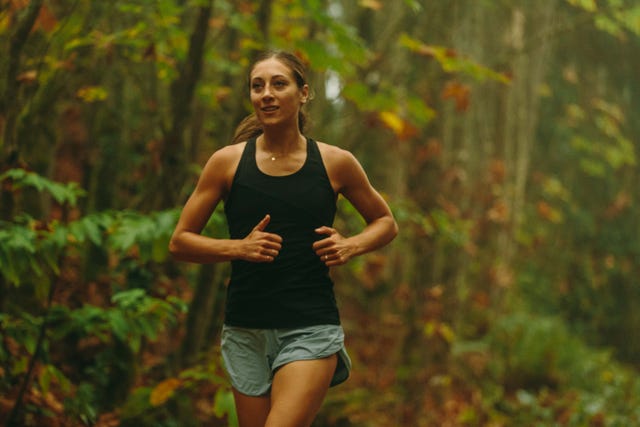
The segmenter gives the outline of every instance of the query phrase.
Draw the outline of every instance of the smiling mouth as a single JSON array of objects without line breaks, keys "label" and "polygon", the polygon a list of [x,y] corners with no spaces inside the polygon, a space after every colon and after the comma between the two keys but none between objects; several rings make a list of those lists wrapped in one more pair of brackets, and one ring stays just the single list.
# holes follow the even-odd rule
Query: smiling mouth
[{"label": "smiling mouth", "polygon": [[280,107],[274,106],[270,106],[268,107],[264,107],[260,109],[265,112],[270,112],[275,111]]}]

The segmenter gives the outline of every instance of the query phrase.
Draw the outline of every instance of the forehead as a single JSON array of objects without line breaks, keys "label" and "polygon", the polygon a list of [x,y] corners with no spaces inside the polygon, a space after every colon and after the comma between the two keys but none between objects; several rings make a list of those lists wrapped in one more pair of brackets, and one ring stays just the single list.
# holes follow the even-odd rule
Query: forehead
[{"label": "forehead", "polygon": [[251,72],[250,77],[252,79],[257,78],[268,79],[272,77],[277,75],[286,76],[291,78],[293,77],[293,73],[291,69],[281,61],[275,58],[269,58],[255,64]]}]

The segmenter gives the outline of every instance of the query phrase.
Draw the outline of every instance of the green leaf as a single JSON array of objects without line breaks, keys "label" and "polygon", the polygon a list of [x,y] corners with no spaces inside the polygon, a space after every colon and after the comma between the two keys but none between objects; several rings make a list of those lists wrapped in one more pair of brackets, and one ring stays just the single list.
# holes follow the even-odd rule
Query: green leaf
[{"label": "green leaf", "polygon": [[228,390],[220,388],[216,393],[214,400],[214,404],[213,411],[217,418],[221,418],[227,415],[228,419],[229,427],[238,427],[238,421],[232,392]]},{"label": "green leaf", "polygon": [[117,305],[123,309],[129,309],[133,310],[141,303],[146,296],[146,291],[143,289],[133,289],[125,291],[119,292],[112,296],[112,302]]},{"label": "green leaf", "polygon": [[111,310],[108,316],[109,325],[114,335],[119,339],[124,342],[126,342],[129,334],[129,325],[127,320],[123,312],[118,310]]},{"label": "green leaf", "polygon": [[76,183],[72,182],[67,184],[63,184],[52,181],[35,173],[27,171],[23,169],[11,169],[0,175],[0,181],[11,179],[15,188],[28,187],[32,187],[39,191],[45,191],[51,194],[55,201],[60,204],[67,203],[72,206],[75,206],[79,197],[86,195],[85,191],[78,187]]}]

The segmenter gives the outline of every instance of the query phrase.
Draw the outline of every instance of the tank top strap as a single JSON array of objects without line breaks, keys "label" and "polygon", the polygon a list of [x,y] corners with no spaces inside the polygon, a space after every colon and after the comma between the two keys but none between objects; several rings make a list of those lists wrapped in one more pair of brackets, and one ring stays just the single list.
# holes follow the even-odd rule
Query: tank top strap
[{"label": "tank top strap", "polygon": [[256,138],[248,139],[243,150],[239,164],[236,172],[236,176],[243,172],[251,172],[255,167],[256,142]]},{"label": "tank top strap", "polygon": [[319,172],[323,178],[326,178],[329,182],[328,174],[325,167],[320,151],[318,144],[315,140],[311,138],[307,138],[307,156],[308,154],[307,164],[315,170],[315,172]]}]

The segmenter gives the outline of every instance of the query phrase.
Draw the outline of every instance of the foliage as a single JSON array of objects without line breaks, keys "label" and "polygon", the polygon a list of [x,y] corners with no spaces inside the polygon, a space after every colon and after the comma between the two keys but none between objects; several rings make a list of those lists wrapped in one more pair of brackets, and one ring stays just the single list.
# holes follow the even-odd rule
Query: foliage
[{"label": "foliage", "polygon": [[[569,426],[579,426],[587,424],[615,425],[638,422],[637,401],[633,393],[640,385],[634,375],[613,360],[610,352],[592,349],[570,334],[560,318],[532,316],[526,313],[517,313],[503,317],[487,336],[487,348],[492,381],[484,384],[487,398],[485,402],[499,412],[508,414],[511,422],[521,425],[539,425],[558,423]],[[505,387],[496,389],[495,384],[501,384]]]},{"label": "foliage", "polygon": [[[44,222],[25,215],[16,217],[14,222],[5,224],[0,231],[0,269],[6,282],[16,287],[29,287],[37,298],[31,306],[13,305],[11,309],[0,316],[4,344],[0,353],[0,362],[5,368],[1,387],[10,391],[25,373],[30,359],[39,360],[39,370],[36,377],[39,392],[50,397],[43,415],[64,417],[69,422],[95,423],[112,401],[126,396],[128,384],[119,376],[128,375],[146,346],[176,327],[180,317],[187,310],[184,300],[173,295],[152,296],[143,288],[123,289],[116,272],[109,274],[111,282],[102,284],[113,289],[112,297],[102,305],[86,302],[76,307],[63,300],[47,307],[47,294],[65,274],[66,267],[61,264],[79,256],[91,246],[100,247],[124,261],[133,256],[136,264],[143,268],[150,263],[161,263],[167,260],[169,238],[177,219],[178,210],[143,214],[130,211],[108,211],[87,215],[66,223],[58,221]],[[62,185],[35,174],[11,170],[3,175],[2,179],[11,179],[13,192],[27,185],[52,194],[57,201],[75,206],[81,193],[75,185]],[[75,367],[82,380],[71,378],[63,364],[72,355],[79,365]],[[151,412],[162,403],[156,398],[135,413]],[[76,397],[60,403],[51,393],[55,390]],[[229,414],[228,407],[219,402],[216,415],[222,419]],[[38,337],[46,328],[46,337],[43,347],[39,349]],[[119,383],[125,387],[123,396],[114,395]],[[67,349],[54,349],[57,343],[66,343]],[[184,386],[194,388],[193,382],[186,381]],[[222,384],[218,376],[214,376],[215,384]]]},{"label": "foliage", "polygon": [[[346,384],[330,392],[317,426],[387,426],[634,425],[640,423],[637,376],[640,320],[638,193],[639,88],[637,80],[640,6],[624,0],[567,0],[562,2],[319,0],[281,1],[178,0],[49,1],[5,1],[0,12],[0,118],[0,424],[48,426],[156,426],[237,425],[232,393],[220,365],[217,333],[223,312],[226,267],[186,265],[171,261],[167,246],[181,208],[209,155],[229,141],[236,125],[249,111],[245,75],[254,52],[267,47],[292,50],[311,67],[313,136],[354,152],[374,185],[390,203],[402,231],[393,245],[332,272],[355,370]],[[354,207],[340,196],[335,227],[348,236],[365,226]],[[222,204],[213,212],[204,234],[226,236]]]}]

